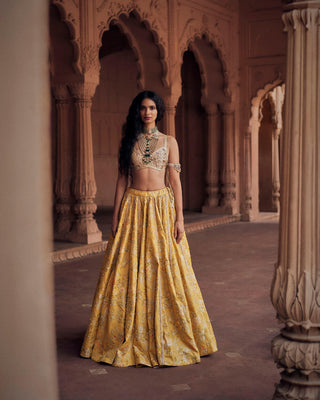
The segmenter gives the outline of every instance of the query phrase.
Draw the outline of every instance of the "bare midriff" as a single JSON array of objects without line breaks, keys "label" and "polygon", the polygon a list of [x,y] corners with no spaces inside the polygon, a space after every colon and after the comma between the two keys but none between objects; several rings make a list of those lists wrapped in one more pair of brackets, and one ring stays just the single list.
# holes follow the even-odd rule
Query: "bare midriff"
[{"label": "bare midriff", "polygon": [[146,191],[151,191],[163,189],[165,186],[165,169],[160,171],[156,170],[152,168],[143,168],[141,169],[132,171],[132,182],[131,187],[134,189]]}]

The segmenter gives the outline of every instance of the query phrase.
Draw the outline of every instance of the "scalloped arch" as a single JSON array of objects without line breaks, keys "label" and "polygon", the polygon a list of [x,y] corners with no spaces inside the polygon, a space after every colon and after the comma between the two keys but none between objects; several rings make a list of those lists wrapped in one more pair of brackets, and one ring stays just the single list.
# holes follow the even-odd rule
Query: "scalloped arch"
[{"label": "scalloped arch", "polygon": [[120,21],[120,16],[123,15],[130,19],[130,15],[134,15],[139,21],[145,25],[146,29],[150,31],[154,40],[155,45],[158,47],[160,56],[159,60],[162,68],[162,74],[161,81],[165,87],[169,87],[168,74],[168,60],[166,54],[166,44],[160,32],[161,30],[158,23],[152,14],[145,12],[136,4],[131,4],[125,5],[112,3],[105,11],[105,1],[98,9],[101,15],[98,14],[100,21],[97,26],[99,42],[101,43],[103,33],[109,29],[111,22]]},{"label": "scalloped arch", "polygon": [[283,79],[278,78],[273,81],[266,84],[263,88],[258,90],[256,96],[251,99],[251,117],[252,115],[252,111],[253,107],[256,107],[260,105],[262,99],[272,90],[276,87],[284,83]]},{"label": "scalloped arch", "polygon": [[262,102],[262,100],[266,97],[268,93],[276,87],[284,83],[283,79],[279,78],[278,78],[271,82],[267,83],[264,87],[264,88],[258,90],[256,96],[251,99],[250,115],[248,127],[250,132],[253,133],[252,130],[253,124],[254,126],[254,121],[259,120],[260,116],[260,109]]},{"label": "scalloped arch", "polygon": [[78,7],[74,3],[74,8],[70,10],[70,3],[68,5],[61,0],[51,0],[51,4],[56,7],[59,12],[62,22],[64,22],[68,28],[71,38],[71,43],[74,50],[74,54],[73,67],[76,72],[79,73],[81,72],[79,68],[78,62],[80,53],[80,42],[79,19],[79,14]]},{"label": "scalloped arch", "polygon": [[[252,199],[259,199],[259,191],[258,184],[253,186],[252,181],[253,171],[259,169],[257,162],[257,158],[252,156],[252,154],[259,154],[258,149],[258,141],[256,140],[259,134],[261,115],[261,107],[262,101],[268,94],[272,90],[283,83],[283,79],[278,78],[273,81],[266,84],[263,88],[258,90],[256,96],[251,99],[250,117],[244,137],[244,142],[247,141],[247,145],[244,145],[245,152],[244,157],[247,163],[249,171],[246,174],[245,190],[246,190],[245,196],[250,204],[250,208],[254,209],[253,214],[260,212],[259,211],[259,206],[257,200],[253,201]],[[245,210],[244,215],[247,214]]]},{"label": "scalloped arch", "polygon": [[194,19],[189,19],[186,24],[180,37],[179,42],[180,59],[182,60],[183,54],[197,38],[201,39],[204,37],[212,44],[217,52],[220,61],[222,66],[222,70],[224,81],[224,91],[226,96],[231,100],[232,95],[230,81],[230,74],[228,66],[228,59],[227,55],[225,51],[225,45],[222,37],[218,34],[209,30],[209,28],[205,26],[197,27],[196,25],[197,21]]},{"label": "scalloped arch", "polygon": [[201,102],[204,107],[205,107],[207,98],[208,98],[208,91],[207,74],[206,70],[205,63],[200,52],[196,46],[192,43],[188,46],[193,53],[199,67],[201,79]]},{"label": "scalloped arch", "polygon": [[145,88],[145,81],[143,76],[144,68],[144,64],[140,48],[134,36],[123,22],[119,19],[115,19],[110,22],[110,24],[117,26],[120,30],[126,37],[133,52],[136,58],[136,61],[138,70],[138,74],[137,78],[138,84],[139,89],[142,90]]}]

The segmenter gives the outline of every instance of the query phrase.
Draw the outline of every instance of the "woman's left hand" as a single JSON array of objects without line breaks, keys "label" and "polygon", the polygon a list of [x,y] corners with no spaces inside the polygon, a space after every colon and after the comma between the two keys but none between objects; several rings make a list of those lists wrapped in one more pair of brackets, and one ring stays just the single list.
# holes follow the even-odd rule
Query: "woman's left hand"
[{"label": "woman's left hand", "polygon": [[177,243],[179,244],[183,236],[184,232],[184,222],[182,221],[176,221],[174,227],[174,236],[176,240]]}]

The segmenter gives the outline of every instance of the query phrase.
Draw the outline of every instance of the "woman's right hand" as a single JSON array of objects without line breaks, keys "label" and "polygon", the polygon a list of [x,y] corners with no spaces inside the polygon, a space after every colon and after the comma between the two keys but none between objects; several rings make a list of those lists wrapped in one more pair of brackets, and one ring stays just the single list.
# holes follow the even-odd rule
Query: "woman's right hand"
[{"label": "woman's right hand", "polygon": [[111,230],[112,236],[115,237],[117,231],[118,225],[118,218],[114,218],[112,219]]}]

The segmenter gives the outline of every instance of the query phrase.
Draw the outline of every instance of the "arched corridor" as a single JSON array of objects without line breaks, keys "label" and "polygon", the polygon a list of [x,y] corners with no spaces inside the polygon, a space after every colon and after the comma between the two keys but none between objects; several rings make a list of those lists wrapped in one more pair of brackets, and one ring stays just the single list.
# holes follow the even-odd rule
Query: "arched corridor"
[{"label": "arched corridor", "polygon": [[[37,0],[0,3],[0,13],[5,16],[0,26],[3,61],[1,84],[3,134],[1,164],[1,263],[3,271],[0,287],[3,328],[1,332],[1,396],[6,400],[56,400],[58,396],[54,335],[53,270],[50,260],[53,237],[79,256],[92,250],[102,252],[105,242],[95,216],[97,207],[110,207],[116,156],[113,146],[119,142],[121,121],[133,93],[150,86],[164,98],[166,112],[160,129],[182,140],[182,158],[186,158],[195,144],[188,133],[192,126],[176,131],[182,125],[183,79],[189,85],[188,69],[195,71],[192,104],[193,120],[202,125],[199,160],[195,164],[195,176],[187,167],[184,185],[187,207],[198,210],[196,224],[210,215],[219,216],[226,222],[241,218],[244,222],[222,226],[190,235],[195,268],[215,322],[220,352],[189,368],[146,370],[151,382],[169,398],[184,395],[191,400],[194,392],[209,400],[213,391],[225,400],[231,392],[232,400],[260,398],[267,393],[269,398],[279,377],[269,353],[270,340],[273,360],[283,370],[274,398],[319,398],[320,389],[319,250],[319,103],[319,29],[320,5],[318,1],[236,0],[159,1],[51,0],[49,5]],[[101,255],[54,266],[57,274],[58,346],[62,375],[61,392],[68,388],[63,379],[69,377],[72,394],[96,388],[105,397],[110,387],[103,386],[109,378],[116,390],[140,389],[131,384],[141,371],[131,368],[124,371],[94,367],[87,369],[86,361],[76,358],[90,299],[81,297],[90,293],[99,267]],[[269,203],[261,207],[280,214],[279,239],[277,244],[277,225],[272,221],[259,223],[262,197]],[[267,164],[262,164],[263,138],[267,138]],[[282,122],[283,86],[285,82],[286,97]],[[112,82],[108,73],[118,74],[117,82]],[[258,195],[262,186],[267,186],[266,196]],[[126,86],[126,95],[121,97],[122,83]],[[275,314],[282,325],[275,327]]]},{"label": "arched corridor", "polygon": [[249,123],[245,137],[244,145],[246,157],[248,161],[245,171],[246,189],[246,208],[243,213],[242,220],[252,220],[256,218],[260,212],[274,212],[279,213],[280,207],[280,156],[281,152],[280,145],[280,137],[283,127],[283,109],[285,93],[285,86],[279,79],[274,82],[266,85],[263,89],[259,89],[256,95],[251,102],[251,113]]}]

